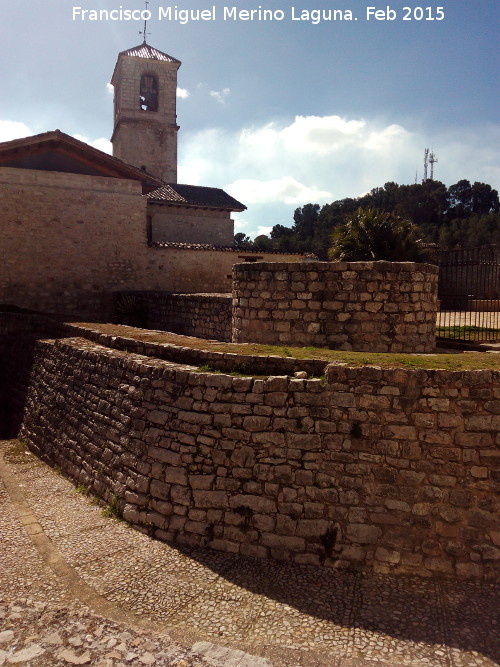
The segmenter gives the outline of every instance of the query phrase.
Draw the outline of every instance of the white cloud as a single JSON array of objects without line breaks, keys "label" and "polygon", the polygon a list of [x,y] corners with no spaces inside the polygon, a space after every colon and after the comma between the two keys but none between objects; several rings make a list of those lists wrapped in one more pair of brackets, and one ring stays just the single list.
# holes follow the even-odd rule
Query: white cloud
[{"label": "white cloud", "polygon": [[395,148],[399,145],[404,145],[404,142],[410,138],[409,132],[399,125],[393,124],[380,131],[370,131],[364,142],[364,147],[371,151],[375,152],[384,153]]},{"label": "white cloud", "polygon": [[203,185],[199,181],[199,177],[200,169],[195,165],[188,166],[178,165],[178,183],[196,185]]},{"label": "white cloud", "polygon": [[186,99],[190,96],[190,92],[186,89],[182,89],[184,88],[177,87],[176,91],[176,95],[177,97],[182,99]]},{"label": "white cloud", "polygon": [[280,178],[267,181],[255,179],[244,179],[238,180],[226,186],[225,189],[234,197],[248,204],[262,203],[267,202],[282,202],[288,204],[294,204],[306,201],[332,198],[331,192],[325,191],[320,191],[313,187],[309,187],[301,183],[289,176],[284,176]]},{"label": "white cloud", "polygon": [[336,151],[349,144],[356,144],[363,135],[366,124],[365,120],[345,120],[337,115],[323,117],[313,116],[297,116],[292,124],[280,131],[280,136],[284,146],[289,150],[296,152],[312,152],[324,154]]},{"label": "white cloud", "polygon": [[30,129],[25,123],[16,121],[10,121],[0,120],[0,142],[3,142],[26,137],[32,135],[33,133]]},{"label": "white cloud", "polygon": [[[288,125],[271,122],[259,127],[246,127],[237,132],[228,132],[221,129],[210,129],[183,138],[181,146],[182,165],[189,168],[191,181],[198,184],[218,184],[226,188],[232,195],[246,204],[303,204],[309,201],[323,203],[370,189],[380,183],[380,175],[386,172],[385,180],[394,180],[396,168],[414,152],[412,134],[399,125],[384,125],[373,121],[344,119],[337,116],[298,116]],[[414,165],[410,162],[408,173],[414,172]]]},{"label": "white cloud", "polygon": [[245,219],[241,219],[236,213],[233,217],[234,223],[234,229],[235,233],[239,231],[243,231],[247,232],[247,222]]},{"label": "white cloud", "polygon": [[209,94],[212,97],[219,103],[221,104],[225,104],[226,100],[230,94],[230,90],[229,88],[225,88],[221,91],[217,91],[211,90]]},{"label": "white cloud", "polygon": [[106,90],[108,94],[113,95],[114,95],[114,86],[110,83],[106,83]]},{"label": "white cloud", "polygon": [[108,140],[104,138],[100,138],[93,140],[88,139],[88,138],[78,134],[74,134],[73,137],[97,149],[109,154],[112,154],[112,143]]},{"label": "white cloud", "polygon": [[271,232],[272,228],[271,226],[259,226],[257,227],[256,236],[262,235],[266,235],[269,236]]}]

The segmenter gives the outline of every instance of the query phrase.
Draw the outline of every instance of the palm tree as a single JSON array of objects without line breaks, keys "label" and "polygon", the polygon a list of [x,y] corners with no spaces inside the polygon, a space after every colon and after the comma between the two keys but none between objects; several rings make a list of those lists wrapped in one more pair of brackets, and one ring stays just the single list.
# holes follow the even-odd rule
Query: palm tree
[{"label": "palm tree", "polygon": [[420,231],[413,223],[392,214],[375,209],[364,209],[360,208],[347,219],[345,224],[335,228],[331,236],[332,244],[328,254],[331,261],[374,261],[378,260],[419,262],[426,261],[427,250],[423,241],[420,236]]}]

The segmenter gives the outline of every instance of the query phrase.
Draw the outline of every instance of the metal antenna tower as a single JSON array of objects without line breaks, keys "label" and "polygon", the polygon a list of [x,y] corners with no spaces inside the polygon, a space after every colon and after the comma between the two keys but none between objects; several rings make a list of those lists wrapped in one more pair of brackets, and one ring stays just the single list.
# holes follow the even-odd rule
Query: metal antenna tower
[{"label": "metal antenna tower", "polygon": [[429,156],[429,162],[431,166],[430,171],[430,179],[433,180],[434,170],[434,164],[438,162],[438,160],[436,157],[434,152],[431,152]]},{"label": "metal antenna tower", "polygon": [[428,176],[427,177],[428,171],[429,149],[427,147],[424,152],[424,171],[423,178],[422,182],[425,182],[427,180]]}]

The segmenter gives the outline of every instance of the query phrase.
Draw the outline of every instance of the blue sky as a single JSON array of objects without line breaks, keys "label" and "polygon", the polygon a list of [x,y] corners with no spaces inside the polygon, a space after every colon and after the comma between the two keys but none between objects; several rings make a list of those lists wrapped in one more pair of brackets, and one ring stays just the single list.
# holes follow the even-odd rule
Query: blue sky
[{"label": "blue sky", "polygon": [[[443,0],[428,2],[345,0],[328,2],[228,2],[193,0],[170,5],[162,0],[150,0],[149,43],[182,61],[178,79],[179,181],[222,187],[249,206],[247,213],[235,215],[237,229],[253,237],[278,223],[291,225],[294,208],[309,202],[321,203],[358,195],[391,180],[406,184],[422,178],[424,148],[430,147],[438,157],[434,176],[449,186],[462,178],[487,182],[500,189],[500,123],[498,113],[498,35],[500,10],[496,0]],[[112,93],[109,83],[118,52],[141,43],[142,22],[73,20],[73,6],[85,9],[145,9],[142,0],[17,0],[0,8],[0,52],[1,58],[0,141],[58,128],[108,151],[112,127]],[[158,21],[158,9],[170,7],[193,10],[216,7],[215,21]],[[223,20],[223,8],[236,6],[238,10],[269,9],[283,12],[283,21]],[[295,17],[318,8],[351,10],[357,21],[292,21],[292,5]],[[396,11],[396,21],[367,19],[367,6]],[[424,19],[403,21],[404,16],[418,16],[422,6]]]}]

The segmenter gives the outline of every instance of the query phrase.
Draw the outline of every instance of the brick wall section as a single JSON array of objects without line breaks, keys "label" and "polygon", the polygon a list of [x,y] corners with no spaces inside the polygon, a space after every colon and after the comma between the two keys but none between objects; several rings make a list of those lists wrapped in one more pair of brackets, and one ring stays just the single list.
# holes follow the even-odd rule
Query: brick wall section
[{"label": "brick wall section", "polygon": [[38,342],[22,432],[32,450],[107,501],[117,496],[127,521],[158,538],[188,545],[201,545],[238,554],[339,567],[430,576],[497,577],[500,536],[495,495],[500,479],[498,467],[500,412],[500,371],[455,372],[328,366],[325,382],[319,379],[233,377],[199,372],[194,368],[101,347],[83,339]]},{"label": "brick wall section", "polygon": [[[137,326],[141,324],[149,329],[159,330],[206,339],[213,339],[223,341],[231,341],[231,321],[232,315],[230,294],[174,294],[163,292],[125,292],[117,294],[117,308],[123,312],[119,323]],[[142,317],[144,322],[133,321],[137,316]]]},{"label": "brick wall section", "polygon": [[[106,310],[105,292],[111,292],[116,286],[131,283],[137,276],[137,262],[131,254],[126,235],[121,236],[121,229],[143,237],[145,232],[145,207],[139,183],[127,180],[9,168],[1,168],[0,173],[0,196],[2,200],[2,246],[3,260],[0,267],[0,301],[34,309],[71,312]],[[108,308],[112,303],[109,295]],[[104,218],[103,210],[109,212]]]},{"label": "brick wall section", "polygon": [[272,344],[288,344],[374,352],[432,352],[435,347],[436,302],[438,269],[431,264],[381,262],[342,263],[314,262],[287,265],[264,262],[251,265],[236,264],[233,275],[233,341]]},{"label": "brick wall section", "polygon": [[[241,251],[226,251],[147,247],[146,201],[139,183],[130,180],[10,168],[0,168],[0,198],[2,205],[2,225],[0,275],[0,303],[7,303],[34,310],[83,316],[95,319],[111,320],[114,312],[113,292],[124,290],[158,290],[193,293],[205,292],[226,293],[232,290],[232,266],[245,258]],[[301,257],[283,254],[282,259],[289,262]]]},{"label": "brick wall section", "polygon": [[182,208],[173,206],[159,205],[148,202],[148,213],[151,217],[152,231],[152,241],[162,243],[184,243],[207,244],[222,246],[232,246],[234,239],[234,224],[229,211],[224,211],[195,208]]}]

